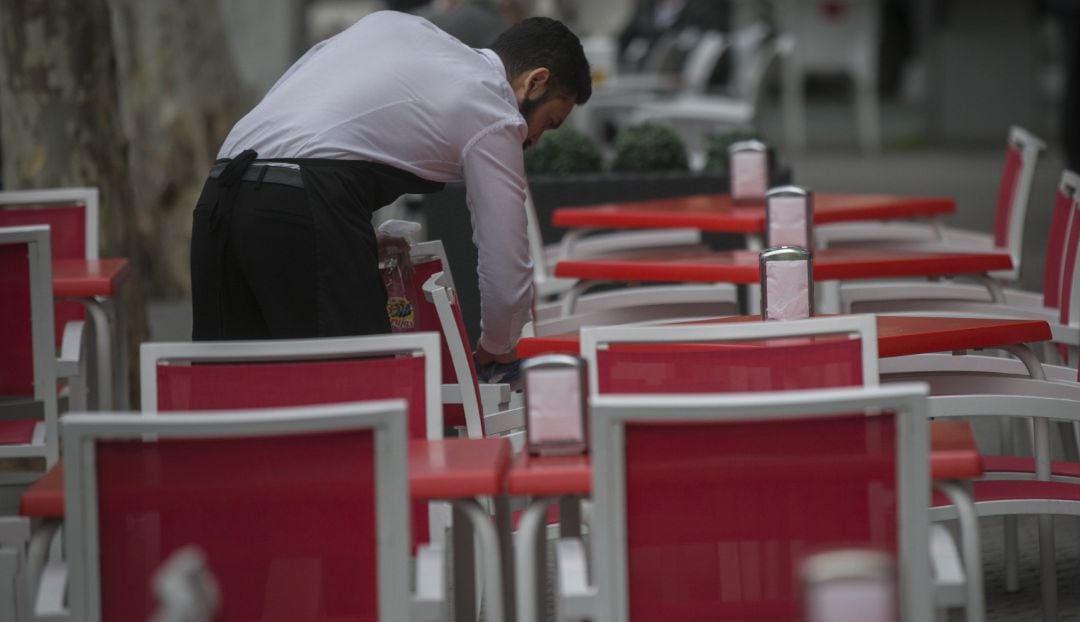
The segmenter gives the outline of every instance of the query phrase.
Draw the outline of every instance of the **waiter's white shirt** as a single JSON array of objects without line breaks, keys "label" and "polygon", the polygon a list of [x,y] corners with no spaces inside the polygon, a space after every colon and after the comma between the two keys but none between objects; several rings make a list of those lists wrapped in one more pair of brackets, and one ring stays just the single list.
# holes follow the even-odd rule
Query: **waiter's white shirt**
[{"label": "waiter's white shirt", "polygon": [[499,56],[489,49],[472,49],[420,17],[384,10],[367,16],[341,33],[314,46],[277,81],[260,103],[232,128],[217,157],[230,159],[246,149],[254,149],[260,158],[305,158],[363,160],[386,164],[435,182],[464,181],[477,249],[482,319],[481,347],[496,355],[512,350],[530,314],[532,299],[532,265],[528,249],[524,203],[526,182],[523,155],[527,129]]}]

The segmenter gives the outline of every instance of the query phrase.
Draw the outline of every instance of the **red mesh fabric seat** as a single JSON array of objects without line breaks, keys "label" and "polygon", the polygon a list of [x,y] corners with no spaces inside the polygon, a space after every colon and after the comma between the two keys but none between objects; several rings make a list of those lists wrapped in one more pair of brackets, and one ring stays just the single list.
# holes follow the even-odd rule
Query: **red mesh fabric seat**
[{"label": "red mesh fabric seat", "polygon": [[853,548],[878,550],[905,559],[900,583],[905,619],[928,619],[931,599],[928,552],[927,463],[925,387],[908,385],[899,401],[886,406],[888,389],[864,388],[690,396],[612,394],[593,397],[593,544],[598,620],[795,621],[803,619],[798,568],[808,556],[827,550]]},{"label": "red mesh fabric seat", "polygon": [[628,580],[632,620],[800,620],[798,569],[805,556],[836,548],[873,548],[897,555],[896,481],[894,423],[891,417],[864,417],[860,415],[809,421],[738,422],[713,425],[628,425],[626,429],[626,493]]},{"label": "red mesh fabric seat", "polygon": [[705,393],[769,391],[871,385],[877,385],[876,326],[872,316],[851,316],[844,318],[821,318],[791,322],[743,323],[650,327],[613,327],[587,328],[582,331],[581,352],[589,362],[590,392],[596,394]]},{"label": "red mesh fabric seat", "polygon": [[51,467],[58,457],[57,418],[57,363],[53,335],[53,313],[48,229],[41,226],[24,227],[0,227],[0,364],[0,458],[45,457],[46,468]]},{"label": "red mesh fabric seat", "polygon": [[[381,582],[395,583],[391,593],[408,596],[407,542],[401,529],[387,520],[388,512],[405,506],[405,444],[401,401],[288,411],[247,412],[240,415],[177,415],[168,420],[130,415],[76,416],[65,427],[67,518],[72,575],[71,596],[72,617],[79,620],[143,621],[156,609],[151,579],[161,563],[180,547],[195,546],[204,554],[222,593],[221,620],[374,621],[399,619],[408,609],[407,597],[384,603]],[[345,413],[358,419],[343,423]]]},{"label": "red mesh fabric seat", "polygon": [[[285,407],[379,399],[402,398],[408,402],[407,433],[411,439],[441,438],[441,424],[433,414],[438,414],[437,385],[438,361],[435,357],[435,335],[421,334],[330,339],[251,342],[201,342],[189,344],[144,344],[142,351],[143,403],[145,408],[161,412]],[[412,520],[415,542],[420,543],[428,541],[428,515],[426,503],[415,503]]]},{"label": "red mesh fabric seat", "polygon": [[[86,206],[80,203],[62,204],[25,204],[13,205],[0,203],[0,227],[36,225],[48,225],[50,229],[52,260],[71,259],[87,259],[87,227]],[[55,302],[55,339],[57,347],[61,344],[64,327],[68,322],[83,320],[86,316],[82,305],[75,301],[61,300]]]}]

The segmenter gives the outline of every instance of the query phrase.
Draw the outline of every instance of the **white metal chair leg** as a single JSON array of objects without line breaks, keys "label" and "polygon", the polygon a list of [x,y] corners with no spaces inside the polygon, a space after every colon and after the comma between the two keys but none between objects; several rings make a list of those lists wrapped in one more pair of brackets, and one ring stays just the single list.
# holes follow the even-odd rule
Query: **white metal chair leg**
[{"label": "white metal chair leg", "polygon": [[960,530],[965,577],[965,589],[966,593],[965,614],[965,622],[982,622],[985,618],[985,601],[983,581],[983,571],[979,538],[979,525],[970,495],[962,485],[952,482],[939,482],[934,485],[940,491],[945,494],[956,509]]},{"label": "white metal chair leg", "polygon": [[1049,515],[1039,515],[1039,537],[1041,565],[1041,576],[1043,611],[1043,622],[1058,622],[1058,605],[1056,575],[1056,558],[1053,516]]},{"label": "white metal chair leg", "polygon": [[533,500],[529,506],[521,513],[518,526],[515,561],[516,565],[515,578],[516,582],[518,622],[539,622],[546,619],[546,596],[544,592],[546,585],[545,577],[546,567],[540,568],[541,562],[546,556],[541,553],[540,547],[546,547],[546,533],[542,528],[546,521],[547,508],[552,499],[539,498]]},{"label": "white metal chair leg", "polygon": [[106,411],[113,409],[113,371],[112,342],[109,318],[106,309],[95,301],[87,299],[80,299],[93,325],[97,385],[95,389],[97,410]]},{"label": "white metal chair leg", "polygon": [[473,528],[473,532],[484,553],[482,563],[484,597],[485,599],[484,616],[485,622],[503,622],[505,610],[502,595],[502,574],[499,556],[499,540],[487,511],[476,500],[469,499],[454,501],[454,508],[467,517]]}]

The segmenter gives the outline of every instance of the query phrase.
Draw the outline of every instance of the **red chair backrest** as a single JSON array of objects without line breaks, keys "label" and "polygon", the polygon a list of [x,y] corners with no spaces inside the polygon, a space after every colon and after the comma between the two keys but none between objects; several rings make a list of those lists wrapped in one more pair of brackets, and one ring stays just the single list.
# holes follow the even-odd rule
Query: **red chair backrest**
[{"label": "red chair backrest", "polygon": [[[0,204],[0,227],[36,225],[49,225],[52,259],[87,259],[86,236],[86,207],[80,203],[68,204]],[[64,328],[67,323],[84,319],[85,312],[81,304],[75,301],[55,301],[55,329],[57,346],[61,345]]]},{"label": "red chair backrest", "polygon": [[[1064,254],[1062,266],[1061,282],[1059,304],[1059,320],[1061,324],[1068,325],[1074,318],[1079,310],[1073,308],[1074,300],[1074,292],[1080,276],[1077,272],[1078,255],[1080,255],[1080,194],[1073,199],[1071,204],[1068,230],[1065,237]],[[1062,346],[1061,350],[1064,362],[1069,363],[1067,347]]]},{"label": "red chair backrest", "polygon": [[[337,403],[379,399],[402,398],[407,399],[409,416],[408,435],[410,439],[426,439],[425,367],[423,358],[416,356],[401,357],[382,356],[378,357],[318,361],[298,360],[264,363],[179,365],[157,364],[157,407],[159,411],[189,411],[279,407]],[[414,542],[421,543],[428,541],[428,513],[426,503],[414,503],[412,518]]]},{"label": "red chair backrest", "polygon": [[[30,398],[34,397],[34,367],[31,301],[30,295],[31,279],[28,252],[28,243],[0,244],[0,396]],[[31,440],[36,420],[0,420],[0,445],[26,443]]]},{"label": "red chair backrest", "polygon": [[1020,148],[1010,142],[1008,145],[1002,173],[995,207],[994,234],[994,243],[996,247],[1003,248],[1007,247],[1015,193],[1019,180],[1023,162]]},{"label": "red chair backrest", "polygon": [[32,319],[30,294],[31,282],[27,243],[0,244],[0,323],[0,352],[2,356],[0,367],[0,396],[25,397],[33,396],[33,366]]},{"label": "red chair backrest", "polygon": [[1068,259],[1066,249],[1071,233],[1072,221],[1072,207],[1073,197],[1060,183],[1056,190],[1048,238],[1044,272],[1044,306],[1051,308],[1058,308],[1061,303],[1062,275],[1064,271],[1065,263]]},{"label": "red chair backrest", "polygon": [[[467,357],[471,375],[471,383],[459,382],[445,332],[442,327],[436,306],[426,299],[422,287],[434,274],[447,270],[439,258],[434,257],[426,260],[414,263],[414,273],[407,286],[417,302],[417,319],[415,323],[415,330],[437,332],[441,335],[440,346],[442,358],[442,383],[447,384],[462,384],[462,390],[471,390],[475,392],[479,404],[478,383],[474,361],[471,356]],[[464,407],[460,404],[445,404],[443,408],[445,427],[466,426]],[[471,353],[472,349],[469,343],[456,297],[456,292],[451,288],[451,305],[458,330],[458,335],[464,352]]]},{"label": "red chair backrest", "polygon": [[878,549],[894,555],[897,551],[897,493],[894,421],[891,415],[868,417],[860,414],[808,420],[781,420],[721,423],[627,424],[625,434],[627,544],[629,605],[633,622],[679,620],[726,620],[801,621],[799,567],[807,556],[829,549],[853,547]]},{"label": "red chair backrest", "polygon": [[[798,570],[806,555],[839,547],[870,547],[896,553],[895,448],[891,418],[858,415],[803,421],[766,421],[712,424],[626,425],[626,501],[629,591],[632,620],[798,620],[801,610]],[[774,391],[863,385],[861,340],[839,335],[717,343],[651,344],[614,343],[596,352],[599,393],[701,393]]]},{"label": "red chair backrest", "polygon": [[613,344],[596,352],[599,393],[704,393],[766,391],[855,386],[863,385],[861,340],[844,338],[805,338],[733,343],[695,344]]},{"label": "red chair backrest", "polygon": [[371,430],[342,433],[161,442],[101,441],[96,450],[100,550],[109,554],[101,556],[101,619],[122,622],[147,620],[156,607],[150,580],[160,563],[181,546],[198,543],[222,592],[221,620],[377,620],[374,450]]}]

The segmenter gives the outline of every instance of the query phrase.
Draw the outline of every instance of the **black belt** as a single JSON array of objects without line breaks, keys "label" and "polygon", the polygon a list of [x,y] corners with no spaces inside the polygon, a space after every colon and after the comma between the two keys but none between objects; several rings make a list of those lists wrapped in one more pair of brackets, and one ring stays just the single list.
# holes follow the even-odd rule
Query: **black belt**
[{"label": "black belt", "polygon": [[[246,181],[281,184],[300,188],[304,187],[301,171],[294,166],[250,164],[243,172],[239,179]],[[213,179],[218,179],[230,163],[230,161],[216,163],[210,170],[209,177]]]}]

